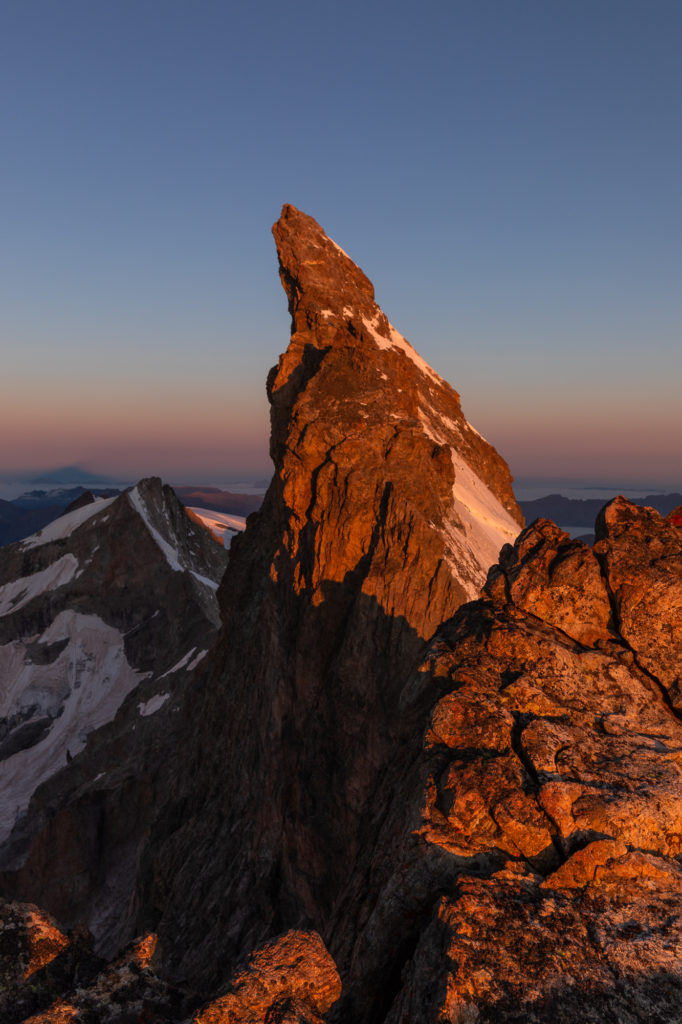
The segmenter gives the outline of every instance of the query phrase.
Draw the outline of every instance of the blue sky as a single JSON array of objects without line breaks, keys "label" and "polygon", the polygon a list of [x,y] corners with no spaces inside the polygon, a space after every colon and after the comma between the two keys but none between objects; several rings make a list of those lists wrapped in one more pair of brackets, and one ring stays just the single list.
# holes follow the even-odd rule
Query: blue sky
[{"label": "blue sky", "polygon": [[544,2],[300,3],[231,4],[193,0],[5,0],[0,10],[0,199],[4,241],[0,251],[0,338],[3,356],[0,469],[76,462],[133,476],[155,471],[172,480],[268,472],[265,375],[288,341],[288,319],[269,228],[286,201],[313,215],[371,277],[384,312],[427,360],[460,391],[465,413],[507,458],[516,476],[681,487],[682,159],[682,7],[676,2]]}]

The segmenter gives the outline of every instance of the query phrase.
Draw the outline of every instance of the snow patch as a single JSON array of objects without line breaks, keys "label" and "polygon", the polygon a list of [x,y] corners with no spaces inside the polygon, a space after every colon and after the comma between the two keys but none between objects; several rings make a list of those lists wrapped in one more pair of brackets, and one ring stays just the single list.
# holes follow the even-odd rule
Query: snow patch
[{"label": "snow patch", "polygon": [[217,582],[208,577],[204,576],[193,570],[190,570],[191,575],[200,583],[213,591],[217,591],[220,582]]},{"label": "snow patch", "polygon": [[26,642],[14,641],[0,647],[0,718],[21,717],[25,723],[46,719],[53,719],[43,737],[33,745],[10,756],[3,761],[0,776],[0,843],[9,835],[18,817],[24,813],[36,788],[84,748],[88,734],[113,719],[124,699],[150,673],[141,673],[127,662],[122,634],[98,617],[68,610],[60,613],[40,637],[39,643],[52,644],[65,640],[67,644],[53,663],[45,665],[34,664],[26,660]]},{"label": "snow patch", "polygon": [[41,546],[50,542],[67,538],[86,521],[109,506],[115,501],[116,497],[99,499],[91,503],[62,516],[46,526],[42,530],[21,542],[22,546],[26,548]]},{"label": "snow patch", "polygon": [[78,560],[73,554],[67,553],[46,568],[27,577],[22,577],[0,587],[0,617],[6,616],[21,608],[34,598],[47,591],[55,590],[71,581],[77,573],[79,566]]},{"label": "snow patch", "polygon": [[166,693],[167,694],[158,694],[152,697],[146,702],[138,704],[138,708],[140,716],[145,717],[152,715],[162,707],[169,698],[170,694]]},{"label": "snow patch", "polygon": [[514,541],[520,531],[519,526],[490,490],[463,458],[453,450],[451,456],[455,473],[452,512],[440,529],[445,536],[448,553],[446,560],[453,575],[462,586],[469,600],[476,599],[486,578],[489,567],[497,561],[501,547]]},{"label": "snow patch", "polygon": [[178,671],[186,665],[193,655],[196,650],[196,646],[188,651],[177,663],[161,675],[159,679],[165,678],[165,677]]},{"label": "snow patch", "polygon": [[377,329],[381,321],[381,314],[377,313],[372,319],[362,317],[362,323],[380,349],[397,349],[401,351],[419,368],[422,373],[428,377],[441,388],[444,383],[443,379],[438,375],[414,349],[404,337],[389,323],[388,325],[390,337],[386,338]]},{"label": "snow patch", "polygon": [[209,651],[205,650],[199,652],[187,666],[188,670],[189,671],[193,670],[206,655]]},{"label": "snow patch", "polygon": [[[215,538],[222,541],[225,547],[229,548],[232,537],[245,529],[246,521],[245,517],[212,511],[199,507],[192,507],[188,510],[196,516]],[[210,583],[215,589],[217,584]]]},{"label": "snow patch", "polygon": [[429,438],[439,444],[452,444],[451,440],[444,435],[440,428],[445,427],[461,439],[469,431],[485,442],[485,438],[465,419],[460,422],[455,421],[448,417],[441,414],[420,395],[419,418],[424,431]]},{"label": "snow patch", "polygon": [[167,676],[175,673],[181,669],[186,667],[188,672],[193,670],[196,666],[205,656],[208,652],[207,650],[199,651],[195,656],[196,647],[193,647],[173,666],[160,676],[159,680]]},{"label": "snow patch", "polygon": [[333,239],[329,238],[329,240],[334,247],[345,257],[353,262],[350,257]]}]

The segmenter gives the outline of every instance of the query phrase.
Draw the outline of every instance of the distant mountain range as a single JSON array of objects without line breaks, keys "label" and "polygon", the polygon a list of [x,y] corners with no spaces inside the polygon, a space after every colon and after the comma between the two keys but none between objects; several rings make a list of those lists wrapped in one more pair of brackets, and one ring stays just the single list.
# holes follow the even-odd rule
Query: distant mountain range
[{"label": "distant mountain range", "polygon": [[[596,516],[606,503],[606,498],[577,499],[569,498],[559,494],[551,494],[547,496],[532,500],[519,502],[527,522],[530,524],[538,518],[548,518],[560,526],[585,527],[587,531],[594,528]],[[638,506],[655,508],[660,514],[665,516],[682,503],[682,494],[678,493],[661,494],[657,493],[630,500]]]},{"label": "distant mountain range", "polygon": [[[98,498],[112,497],[121,492],[117,489],[74,486],[66,488],[37,489],[29,491],[10,501],[0,500],[0,546],[23,539],[63,514],[70,505],[87,492]],[[606,498],[575,499],[559,494],[551,494],[544,497],[519,502],[527,523],[533,523],[538,518],[547,518],[562,527],[585,527],[585,539],[590,541],[597,514],[606,503]],[[173,488],[181,502],[188,507],[203,509],[234,516],[245,517],[260,508],[263,499],[261,494],[246,494],[228,491],[212,486],[180,485]],[[682,493],[656,493],[632,500],[634,504],[644,507],[652,507],[665,516],[682,503]]]},{"label": "distant mountain range", "polygon": [[30,491],[11,501],[0,500],[0,547],[23,539],[38,531],[60,516],[76,501],[84,494],[89,493],[93,497],[105,498],[114,496],[121,492],[114,489],[94,489],[88,492],[82,486],[66,489]]},{"label": "distant mountain range", "polygon": [[[116,497],[123,489],[111,488],[77,486],[31,490],[10,501],[0,500],[0,546],[22,540],[61,516],[77,502],[89,495],[90,499]],[[234,493],[214,487],[199,487],[192,485],[181,485],[173,489],[183,505],[243,518],[259,508],[262,502],[262,495]]]}]

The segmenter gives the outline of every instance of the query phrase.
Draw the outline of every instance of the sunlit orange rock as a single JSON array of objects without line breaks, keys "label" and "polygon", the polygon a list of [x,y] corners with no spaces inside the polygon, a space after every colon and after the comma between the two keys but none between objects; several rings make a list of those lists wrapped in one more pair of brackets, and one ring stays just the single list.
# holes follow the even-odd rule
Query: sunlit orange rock
[{"label": "sunlit orange rock", "polygon": [[670,516],[666,521],[653,508],[641,508],[620,497],[607,504],[597,519],[594,550],[607,575],[620,634],[630,647],[642,668],[651,674],[668,695],[678,711],[682,712],[682,663],[679,646],[682,629],[682,535]]},{"label": "sunlit orange rock", "polygon": [[541,888],[575,888],[595,882],[599,869],[614,860],[621,860],[627,856],[627,847],[623,842],[612,840],[595,840],[583,848],[577,850],[554,872],[542,883]]},{"label": "sunlit orange rock", "polygon": [[69,940],[52,918],[33,905],[0,900],[0,1020],[8,1019],[16,1004],[31,1007],[30,988],[40,983],[45,969],[69,948]]},{"label": "sunlit orange rock", "polygon": [[80,1024],[83,1018],[81,1016],[78,1008],[67,1002],[60,1000],[46,1010],[30,1017],[25,1020],[25,1024]]},{"label": "sunlit orange rock", "polygon": [[386,771],[408,736],[421,739],[426,694],[404,692],[436,627],[465,601],[477,596],[503,544],[515,538],[524,520],[513,495],[509,467],[463,416],[459,396],[388,322],[364,273],[307,214],[286,205],[273,231],[291,319],[291,342],[268,377],[274,476],[260,511],[250,517],[245,533],[234,540],[220,593],[224,628],[207,684],[188,701],[187,745],[197,769],[177,782],[185,807],[202,806],[201,819],[183,823],[160,840],[144,899],[161,908],[160,945],[170,952],[173,971],[200,984],[218,984],[228,965],[282,930],[312,923],[326,940],[343,902],[343,892],[378,828]]},{"label": "sunlit orange rock", "polygon": [[329,1010],[341,993],[341,982],[334,963],[317,932],[291,931],[252,953],[246,968],[232,980],[229,992],[196,1014],[193,1024],[271,1024],[318,1019]]},{"label": "sunlit orange rock", "polygon": [[[381,880],[372,898],[370,922],[355,936],[349,980],[344,983],[344,1009],[354,1019],[423,1024],[457,1020],[504,1024],[522,1020],[579,1024],[586,1020],[682,1020],[682,871],[680,864],[682,809],[682,721],[667,697],[666,672],[682,664],[682,634],[677,628],[676,594],[682,575],[679,535],[657,515],[620,500],[605,509],[606,527],[594,553],[545,521],[528,527],[489,574],[485,600],[468,604],[438,631],[417,677],[423,691],[440,690],[426,728],[422,755],[403,776],[371,863],[375,878]],[[657,608],[656,635],[666,637],[658,648],[648,645],[645,667],[633,642],[645,649],[643,612],[651,601]],[[370,994],[378,976],[401,976],[388,1006]],[[389,935],[412,935],[392,958]],[[630,617],[622,634],[620,609]],[[571,572],[556,579],[564,563]]]},{"label": "sunlit orange rock", "polygon": [[501,553],[499,564],[491,572],[485,588],[488,595],[503,602],[508,598],[517,606],[560,629],[584,644],[591,645],[610,638],[609,624],[611,619],[609,597],[598,562],[590,548],[569,536],[548,520],[538,520],[525,530],[515,545],[505,547]]}]

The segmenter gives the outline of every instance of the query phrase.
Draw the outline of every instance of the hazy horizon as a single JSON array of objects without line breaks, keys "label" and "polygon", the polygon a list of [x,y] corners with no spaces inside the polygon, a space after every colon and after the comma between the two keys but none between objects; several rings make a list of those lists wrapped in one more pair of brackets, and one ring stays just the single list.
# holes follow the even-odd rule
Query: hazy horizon
[{"label": "hazy horizon", "polygon": [[[6,494],[19,495],[23,488],[33,486],[48,490],[64,486],[128,486],[147,476],[160,476],[165,482],[175,485],[217,486],[227,489],[234,485],[263,486],[270,480],[273,470],[272,464],[264,470],[245,467],[241,473],[235,468],[231,471],[229,466],[219,473],[203,473],[194,468],[178,469],[165,473],[153,471],[142,473],[119,471],[109,473],[100,465],[85,466],[73,464],[69,467],[57,466],[26,467],[10,471],[0,465],[0,498],[7,500]],[[520,476],[514,478],[513,488],[518,500],[527,500],[555,493],[565,494],[570,497],[598,497],[604,494],[623,493],[627,496],[660,493],[677,493],[682,491],[680,480],[658,481],[650,479],[637,480],[631,477],[613,478],[586,478],[546,476]],[[71,476],[67,469],[77,470]]]},{"label": "hazy horizon", "polygon": [[350,3],[338,9],[308,2],[259,6],[122,0],[114,6],[71,0],[52,5],[10,0],[0,9],[3,238],[0,280],[0,334],[3,348],[2,469],[82,463],[117,475],[210,478],[269,475],[266,375],[288,343],[289,319],[270,228],[286,201],[314,216],[371,278],[384,313],[430,365],[460,392],[466,418],[498,449],[516,476],[680,488],[682,305],[678,274],[682,261],[682,137],[677,129],[682,78],[682,7],[665,0],[648,5],[580,0],[570,5],[430,2],[419,11],[404,2]]}]

